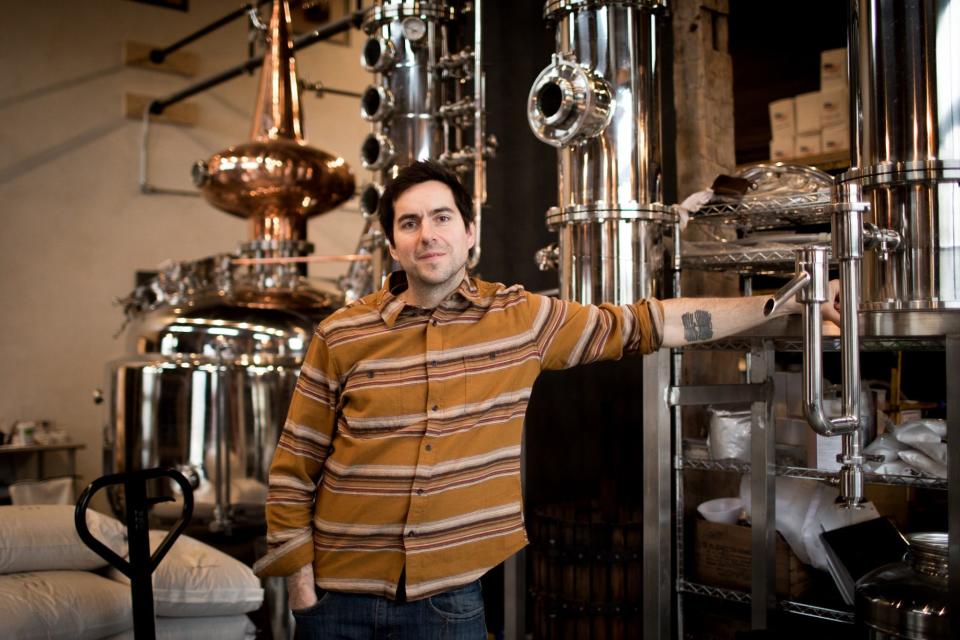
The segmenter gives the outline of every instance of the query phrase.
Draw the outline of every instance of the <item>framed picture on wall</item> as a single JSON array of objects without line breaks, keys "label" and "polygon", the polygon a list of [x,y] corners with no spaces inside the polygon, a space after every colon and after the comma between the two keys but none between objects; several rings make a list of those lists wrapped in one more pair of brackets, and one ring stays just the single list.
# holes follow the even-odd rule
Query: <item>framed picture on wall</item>
[{"label": "framed picture on wall", "polygon": [[[351,0],[290,0],[291,18],[294,33],[298,35],[309,33],[331,22],[339,20],[349,14],[351,10]],[[350,40],[350,29],[327,39],[324,42],[345,46],[349,46]]]}]

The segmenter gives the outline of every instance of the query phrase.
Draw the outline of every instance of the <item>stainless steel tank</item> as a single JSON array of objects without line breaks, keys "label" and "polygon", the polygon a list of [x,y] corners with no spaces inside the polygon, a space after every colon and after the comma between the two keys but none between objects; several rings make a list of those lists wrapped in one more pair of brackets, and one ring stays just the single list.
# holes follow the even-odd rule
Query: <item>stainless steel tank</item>
[{"label": "stainless steel tank", "polygon": [[866,627],[866,637],[872,640],[944,640],[956,636],[950,634],[950,619],[948,585],[948,541],[946,533],[918,533],[908,535],[909,549],[904,561],[883,566],[863,576],[856,585],[856,615],[858,623]]},{"label": "stainless steel tank", "polygon": [[343,284],[348,300],[378,288],[391,263],[382,231],[375,220],[380,194],[402,167],[419,160],[433,159],[456,171],[472,193],[477,240],[469,261],[473,267],[479,261],[482,206],[486,199],[485,158],[493,152],[485,131],[482,56],[482,0],[378,0],[368,9],[362,27],[368,36],[361,55],[361,66],[374,74],[374,80],[362,94],[360,116],[372,124],[372,130],[362,144],[360,153],[363,167],[375,173],[373,179],[361,192],[360,207],[367,221],[358,252],[381,253],[380,259],[367,264],[353,264]]},{"label": "stainless steel tank", "polygon": [[[179,469],[196,484],[194,520],[223,530],[262,523],[269,467],[298,374],[316,322],[340,303],[335,292],[325,298],[315,291],[309,304],[296,309],[278,305],[260,290],[223,290],[211,283],[193,279],[190,293],[181,300],[169,297],[155,298],[152,291],[160,280],[175,282],[170,274],[162,275],[128,299],[132,319],[127,329],[128,349],[133,355],[108,364],[110,415],[106,436],[105,473],[167,465]],[[171,266],[183,283],[199,265],[187,263]],[[157,505],[156,515],[178,517],[179,505]],[[228,255],[221,262],[228,266],[232,260]]]},{"label": "stainless steel tank", "polygon": [[960,199],[960,53],[960,3],[955,0],[851,0],[849,61],[853,168],[839,179],[840,200],[869,202],[870,208],[865,214],[867,251],[863,252],[860,307],[864,335],[943,335],[960,329]]},{"label": "stainless steel tank", "polygon": [[545,18],[556,27],[556,50],[551,63],[539,74],[530,91],[527,116],[532,131],[540,140],[558,148],[558,205],[547,212],[547,225],[559,233],[558,246],[540,253],[542,267],[551,263],[559,268],[561,297],[588,303],[634,301],[643,297],[663,295],[662,278],[664,262],[663,231],[675,218],[662,204],[661,85],[664,70],[660,51],[666,4],[661,0],[548,0],[544,10]]},{"label": "stainless steel tank", "polygon": [[[110,415],[105,434],[105,473],[167,465],[183,471],[196,485],[194,520],[226,532],[238,526],[263,526],[269,468],[300,368],[316,323],[344,303],[340,290],[319,288],[305,278],[304,263],[312,249],[305,236],[307,219],[334,208],[354,194],[354,179],[343,159],[307,146],[303,138],[297,78],[290,37],[289,10],[284,0],[273,3],[268,42],[254,114],[252,140],[227,149],[194,166],[194,177],[205,198],[216,207],[251,221],[249,240],[235,253],[167,265],[123,300],[127,321],[127,345],[130,356],[108,364]],[[158,504],[153,514],[178,518],[179,505]],[[156,489],[176,498],[173,485]],[[121,509],[119,496],[113,496],[115,509]]]}]

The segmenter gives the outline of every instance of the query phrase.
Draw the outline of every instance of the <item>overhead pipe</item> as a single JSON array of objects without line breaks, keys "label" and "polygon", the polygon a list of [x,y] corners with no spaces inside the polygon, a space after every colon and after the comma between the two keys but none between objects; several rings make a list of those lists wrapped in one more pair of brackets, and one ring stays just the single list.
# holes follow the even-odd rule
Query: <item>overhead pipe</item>
[{"label": "overhead pipe", "polygon": [[256,4],[248,3],[166,47],[152,49],[149,53],[149,61],[155,64],[162,64],[168,55],[212,32],[228,24],[234,20],[258,8],[271,0],[259,0]]},{"label": "overhead pipe", "polygon": [[[148,107],[149,114],[159,115],[167,108],[172,105],[236,77],[244,73],[248,73],[260,67],[265,59],[261,57],[249,59],[242,63],[198,82],[180,91],[163,98],[159,98],[151,102]],[[296,51],[353,28],[358,28],[362,21],[364,10],[358,10],[336,21],[330,23],[312,32],[298,37],[293,41],[292,50]]]}]

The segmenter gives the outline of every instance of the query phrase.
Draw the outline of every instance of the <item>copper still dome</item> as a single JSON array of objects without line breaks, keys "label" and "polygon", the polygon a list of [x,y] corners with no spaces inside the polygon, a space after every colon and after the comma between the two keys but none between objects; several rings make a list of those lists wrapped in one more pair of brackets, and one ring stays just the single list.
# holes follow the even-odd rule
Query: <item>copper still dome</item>
[{"label": "copper still dome", "polygon": [[344,159],[309,146],[304,141],[298,81],[291,37],[290,12],[286,2],[274,2],[268,37],[268,47],[264,61],[252,124],[251,141],[232,146],[194,165],[194,181],[210,204],[229,213],[252,220],[251,234],[254,239],[296,240],[304,238],[307,219],[335,208],[354,195],[355,184],[352,172]]}]

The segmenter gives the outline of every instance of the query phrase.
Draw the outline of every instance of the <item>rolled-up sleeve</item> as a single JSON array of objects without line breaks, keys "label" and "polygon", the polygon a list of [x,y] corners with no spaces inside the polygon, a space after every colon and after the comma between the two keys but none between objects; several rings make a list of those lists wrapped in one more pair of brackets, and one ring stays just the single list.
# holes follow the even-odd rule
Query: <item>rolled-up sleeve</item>
[{"label": "rolled-up sleeve", "polygon": [[615,360],[629,353],[648,354],[660,349],[663,333],[663,306],[657,299],[644,299],[632,304],[624,305],[605,304],[599,305],[587,305],[540,296],[531,296],[534,332],[544,369],[561,369],[604,360]]}]

